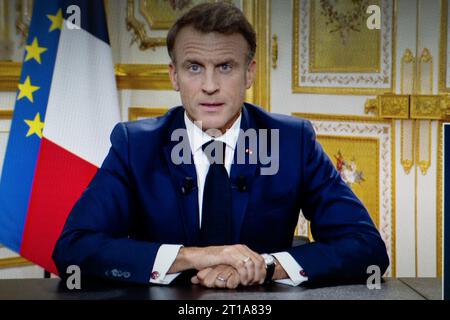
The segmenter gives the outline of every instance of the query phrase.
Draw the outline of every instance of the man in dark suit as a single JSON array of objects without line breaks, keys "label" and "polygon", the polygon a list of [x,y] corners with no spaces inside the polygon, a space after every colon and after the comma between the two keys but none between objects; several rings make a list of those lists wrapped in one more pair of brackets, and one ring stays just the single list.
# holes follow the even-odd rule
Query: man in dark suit
[{"label": "man in dark suit", "polygon": [[[239,9],[225,3],[197,5],[178,20],[168,33],[167,42],[171,62],[169,67],[172,84],[180,93],[183,106],[173,108],[162,117],[118,124],[111,134],[112,147],[100,169],[73,209],[54,250],[53,258],[62,276],[71,263],[80,266],[83,275],[139,283],[169,284],[183,272],[195,270],[190,279],[192,283],[219,288],[234,288],[239,285],[255,285],[275,281],[292,285],[365,279],[368,265],[377,265],[383,274],[389,265],[386,248],[366,209],[342,179],[316,139],[310,122],[289,116],[271,114],[256,106],[244,102],[245,92],[254,82],[256,64],[254,58],[256,43],[254,31]],[[293,247],[292,242],[300,210],[311,223],[311,231],[315,242]]]}]

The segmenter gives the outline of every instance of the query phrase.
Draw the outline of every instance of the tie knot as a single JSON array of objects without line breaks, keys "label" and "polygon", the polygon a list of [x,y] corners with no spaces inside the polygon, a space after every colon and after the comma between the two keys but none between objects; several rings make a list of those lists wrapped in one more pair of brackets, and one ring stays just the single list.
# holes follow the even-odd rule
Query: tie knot
[{"label": "tie knot", "polygon": [[224,165],[226,144],[224,142],[216,140],[211,140],[202,145],[202,149],[203,151],[207,157],[210,164],[217,163],[215,164],[220,164]]}]

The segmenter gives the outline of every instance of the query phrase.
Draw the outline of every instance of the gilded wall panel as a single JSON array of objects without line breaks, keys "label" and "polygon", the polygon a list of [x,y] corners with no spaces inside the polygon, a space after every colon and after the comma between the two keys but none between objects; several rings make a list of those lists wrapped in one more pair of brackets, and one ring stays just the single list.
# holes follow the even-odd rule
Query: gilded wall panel
[{"label": "gilded wall panel", "polygon": [[[369,2],[365,0],[349,1],[328,1],[294,0],[293,21],[293,92],[349,94],[370,94],[392,92],[395,82],[395,0],[380,0]],[[369,29],[366,24],[369,15],[365,11],[369,5],[378,5],[380,9],[381,22],[380,29]]]}]

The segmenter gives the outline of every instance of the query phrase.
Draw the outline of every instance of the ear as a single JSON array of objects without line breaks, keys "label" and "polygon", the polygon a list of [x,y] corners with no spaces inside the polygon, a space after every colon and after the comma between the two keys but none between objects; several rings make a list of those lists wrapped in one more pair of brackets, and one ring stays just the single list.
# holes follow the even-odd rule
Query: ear
[{"label": "ear", "polygon": [[252,85],[255,79],[256,73],[256,61],[253,59],[249,64],[246,73],[246,89],[249,89]]},{"label": "ear", "polygon": [[179,87],[177,79],[177,73],[175,64],[172,61],[169,65],[169,74],[170,80],[175,91],[179,91]]}]

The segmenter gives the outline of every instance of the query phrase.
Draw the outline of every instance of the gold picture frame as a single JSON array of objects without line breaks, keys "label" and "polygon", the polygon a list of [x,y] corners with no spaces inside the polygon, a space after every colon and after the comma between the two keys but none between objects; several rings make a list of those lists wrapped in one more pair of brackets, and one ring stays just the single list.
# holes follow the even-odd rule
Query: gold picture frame
[{"label": "gold picture frame", "polygon": [[[379,37],[382,41],[379,46],[380,52],[378,57],[374,57],[375,65],[348,68],[344,67],[335,68],[331,70],[329,66],[327,72],[323,72],[319,68],[315,68],[310,59],[311,51],[315,46],[313,37],[315,33],[311,29],[311,23],[315,21],[314,14],[311,9],[320,2],[311,0],[293,0],[293,24],[292,89],[293,93],[347,94],[360,95],[372,95],[393,92],[395,87],[396,59],[395,49],[396,45],[396,20],[397,0],[380,0],[382,11],[382,26]],[[361,57],[360,61],[365,61]]]}]

